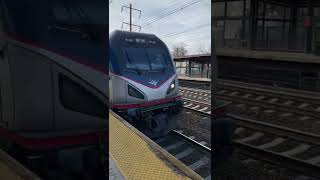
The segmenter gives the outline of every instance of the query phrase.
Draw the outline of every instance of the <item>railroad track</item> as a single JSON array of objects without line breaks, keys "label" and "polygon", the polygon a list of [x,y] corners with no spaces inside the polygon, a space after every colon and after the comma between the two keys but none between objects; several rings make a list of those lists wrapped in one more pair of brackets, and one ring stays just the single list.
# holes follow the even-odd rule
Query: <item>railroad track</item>
[{"label": "railroad track", "polygon": [[237,127],[235,132],[234,143],[236,149],[250,157],[268,162],[268,163],[287,168],[300,173],[320,178],[320,136],[315,134],[308,133],[284,127],[256,121],[231,115]]},{"label": "railroad track", "polygon": [[211,104],[202,102],[199,101],[186,98],[183,97],[184,104],[184,108],[185,108],[201,113],[208,115],[212,114],[211,113]]},{"label": "railroad track", "polygon": [[210,148],[195,140],[195,137],[186,135],[181,131],[174,130],[174,131],[165,136],[154,141],[157,143],[171,154],[181,161],[182,163],[186,164],[189,168],[193,170],[206,180],[211,180],[211,150]]},{"label": "railroad track", "polygon": [[[277,102],[271,95],[268,96],[270,100],[265,101],[268,103],[259,102],[259,98],[250,101],[245,104],[249,107],[241,110],[245,111],[250,110],[255,114],[259,114],[269,121],[265,122],[237,116],[233,114],[229,115],[235,120],[236,128],[234,140],[234,144],[237,150],[249,157],[265,161],[270,164],[274,164],[278,167],[284,167],[299,173],[313,176],[319,178],[320,176],[320,134],[307,133],[296,128],[290,128],[287,118],[282,125],[278,125],[273,121],[278,121],[276,114],[281,117],[280,115],[292,113],[292,116],[299,116],[291,120],[296,121],[299,119],[301,121],[312,120],[307,118],[302,120],[303,115],[299,118],[300,113],[295,109],[291,112],[287,112],[290,106],[285,109],[271,111],[269,104]],[[248,95],[244,94],[240,94],[239,90],[233,89],[234,90],[227,93],[227,90],[219,93],[231,98],[223,98],[226,100],[231,100],[235,103],[233,110],[245,106],[243,102],[236,101],[233,99],[242,99],[238,97],[247,98],[243,100],[248,102]],[[200,95],[207,94],[208,97],[211,92],[200,90],[196,90],[189,88],[181,88],[180,93],[185,97],[193,98],[185,103],[189,104],[198,100]],[[307,106],[302,103],[295,107],[301,109]],[[194,103],[188,108],[197,110]],[[258,92],[249,92],[253,94]],[[246,104],[250,103],[251,107]],[[260,109],[260,113],[256,111]],[[269,115],[273,113],[273,117]],[[293,103],[297,105],[298,103]]]},{"label": "railroad track", "polygon": [[207,90],[195,89],[193,88],[179,87],[179,92],[183,97],[184,99],[189,100],[194,100],[204,104],[211,104],[211,91]]},{"label": "railroad track", "polygon": [[297,91],[293,94],[291,89],[287,93],[280,87],[281,91],[273,88],[271,90],[257,86],[258,87],[250,87],[242,83],[238,84],[224,83],[224,86],[218,87],[217,96],[222,95],[230,97],[235,97],[242,100],[251,101],[259,102],[261,104],[265,104],[269,106],[283,110],[292,112],[296,111],[300,111],[307,115],[319,118],[320,116],[320,93],[318,98],[314,93],[306,95],[304,91]]},{"label": "railroad track", "polygon": [[[219,87],[216,95],[218,99],[234,102],[229,107],[229,113],[240,116],[246,117],[265,122],[271,122],[278,125],[287,126],[291,128],[294,128],[305,131],[309,131],[315,133],[319,133],[320,125],[320,103],[317,99],[314,94],[308,95],[298,94],[294,90],[290,90],[289,95],[285,95],[285,92],[281,91],[276,91],[276,87],[271,91],[263,89],[262,87],[250,87],[242,83],[241,83],[236,85],[229,84],[223,87]],[[181,87],[180,93],[185,97],[197,100],[202,101],[201,96],[205,95],[210,97],[211,95],[210,91],[197,90],[190,88],[185,88]],[[315,97],[314,100],[310,97]]]},{"label": "railroad track", "polygon": [[223,86],[218,88],[217,94],[217,98],[234,102],[230,107],[230,112],[235,115],[239,115],[261,121],[268,122],[304,131],[309,131],[315,133],[319,133],[320,125],[320,98],[314,95],[316,93],[309,93],[301,91],[289,90],[287,94],[282,87],[278,89],[270,86],[270,90],[259,86],[259,85],[252,87],[246,84],[242,83],[229,84],[225,83]]}]

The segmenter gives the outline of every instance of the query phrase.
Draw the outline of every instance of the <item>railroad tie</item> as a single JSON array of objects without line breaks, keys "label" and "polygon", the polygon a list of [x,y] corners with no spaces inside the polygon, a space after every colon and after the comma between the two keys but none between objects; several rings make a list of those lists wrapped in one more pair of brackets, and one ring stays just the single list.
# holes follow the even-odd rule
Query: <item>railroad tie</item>
[{"label": "railroad tie", "polygon": [[305,144],[301,144],[296,147],[290,150],[283,152],[279,153],[286,156],[291,156],[299,154],[307,150],[311,147],[311,145]]},{"label": "railroad tie", "polygon": [[307,163],[315,164],[319,164],[320,162],[320,155],[313,157],[305,161],[309,162]]},{"label": "railroad tie", "polygon": [[233,92],[229,94],[230,96],[234,96],[238,94],[240,92]]},{"label": "railroad tie", "polygon": [[276,110],[269,109],[262,112],[269,114],[276,112],[274,111]]},{"label": "railroad tie", "polygon": [[245,106],[245,104],[237,104],[236,107],[240,108]]},{"label": "railroad tie", "polygon": [[284,103],[283,104],[288,106],[294,103],[292,102],[294,101],[289,100]]},{"label": "railroad tie", "polygon": [[259,101],[265,98],[265,96],[259,96],[254,100],[259,100]]},{"label": "railroad tie", "polygon": [[189,107],[193,105],[193,103],[190,103],[190,104],[183,106],[185,107]]},{"label": "railroad tie", "polygon": [[258,115],[259,114],[259,110],[262,108],[258,107],[255,106],[253,107],[248,108],[252,111],[249,113],[255,114],[253,115]]},{"label": "railroad tie", "polygon": [[193,149],[189,147],[190,148],[185,149],[184,151],[177,154],[174,156],[178,159],[181,159],[191,154],[194,150],[195,149]]},{"label": "railroad tie", "polygon": [[240,110],[240,112],[245,111],[246,107],[245,104],[238,104],[234,106],[231,108],[235,111],[239,112]]},{"label": "railroad tie", "polygon": [[298,108],[305,108],[311,104],[308,103],[303,103],[299,105]]},{"label": "railroad tie", "polygon": [[204,117],[200,119],[204,120],[209,120],[211,118],[206,117]]},{"label": "railroad tie", "polygon": [[178,147],[184,144],[184,142],[175,142],[177,143],[164,147],[164,150],[165,148],[168,152],[169,151]]},{"label": "railroad tie", "polygon": [[190,169],[195,170],[204,165],[208,163],[209,163],[210,159],[206,156],[202,157],[201,159],[194,163],[188,166]]},{"label": "railroad tie", "polygon": [[221,90],[217,92],[219,93],[217,94],[223,94],[228,91],[226,90]]},{"label": "railroad tie", "polygon": [[250,158],[247,159],[242,161],[242,163],[247,164],[251,163],[252,162],[257,162],[257,160]]},{"label": "railroad tie", "polygon": [[205,107],[199,110],[200,111],[204,111],[208,109],[208,107]]},{"label": "railroad tie", "polygon": [[273,98],[267,102],[272,103],[276,103],[274,102],[278,101],[278,98]]},{"label": "railroad tie", "polygon": [[183,133],[183,130],[178,130],[175,132],[182,133]]},{"label": "railroad tie", "polygon": [[272,141],[264,144],[263,144],[259,146],[256,147],[263,149],[267,149],[278,145],[285,141],[287,139],[281,138],[277,138]]},{"label": "railroad tie", "polygon": [[197,105],[191,108],[192,109],[196,109],[200,107],[200,105]]},{"label": "railroad tie", "polygon": [[250,110],[259,110],[260,108],[261,107],[253,106],[255,107],[250,107]]},{"label": "railroad tie", "polygon": [[294,180],[310,180],[310,177],[305,176],[303,175],[299,175],[301,176],[297,176]]},{"label": "railroad tie", "polygon": [[302,116],[304,117],[300,117],[299,120],[302,121],[309,120],[311,118],[308,116]]},{"label": "railroad tie", "polygon": [[246,95],[242,96],[242,98],[248,98],[253,95],[251,94],[244,94]]},{"label": "railroad tie", "polygon": [[208,143],[204,141],[202,141],[198,143],[201,143],[199,144],[205,145]]},{"label": "railroad tie", "polygon": [[240,127],[238,127],[237,129],[236,127],[235,134],[239,134],[241,132],[245,130],[244,128]]},{"label": "railroad tie", "polygon": [[283,113],[279,116],[284,117],[288,117],[294,115],[291,113]]},{"label": "railroad tie", "polygon": [[315,111],[320,112],[320,106],[316,108]]},{"label": "railroad tie", "polygon": [[265,135],[263,134],[265,133],[259,132],[257,132],[255,133],[249,137],[243,138],[239,140],[236,140],[243,143],[244,143],[252,141],[257,139]]}]

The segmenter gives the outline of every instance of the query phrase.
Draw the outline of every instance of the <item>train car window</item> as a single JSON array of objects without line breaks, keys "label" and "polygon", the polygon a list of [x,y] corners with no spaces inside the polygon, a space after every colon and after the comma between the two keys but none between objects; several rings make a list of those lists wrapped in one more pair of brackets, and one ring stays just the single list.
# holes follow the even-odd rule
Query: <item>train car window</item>
[{"label": "train car window", "polygon": [[88,91],[83,87],[69,78],[65,76],[60,74],[59,77],[60,100],[63,106],[68,109],[82,113],[90,115],[99,117],[104,118],[106,117],[106,105],[94,95]]}]

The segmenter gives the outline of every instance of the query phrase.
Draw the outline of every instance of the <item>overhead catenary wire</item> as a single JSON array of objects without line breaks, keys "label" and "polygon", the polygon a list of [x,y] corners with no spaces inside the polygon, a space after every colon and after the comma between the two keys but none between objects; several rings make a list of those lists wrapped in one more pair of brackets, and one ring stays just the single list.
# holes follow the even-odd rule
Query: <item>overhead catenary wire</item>
[{"label": "overhead catenary wire", "polygon": [[[163,12],[169,9],[182,2],[186,0],[181,0],[177,2],[176,2],[173,4],[169,5],[169,6],[159,10],[161,12],[162,11]],[[150,16],[145,17],[140,21],[149,21],[155,16],[152,15]]]},{"label": "overhead catenary wire", "polygon": [[178,32],[170,33],[163,35],[164,38],[166,38],[179,35],[184,34],[184,33],[193,31],[198,30],[205,27],[210,27],[211,25],[211,23],[207,23],[205,24],[204,24],[194,27]]},{"label": "overhead catenary wire", "polygon": [[202,0],[194,0],[192,1],[191,1],[183,5],[178,7],[171,11],[165,14],[161,15],[154,19],[143,24],[142,23],[142,27],[148,26],[149,25],[162,19],[171,15],[180,11],[184,9],[201,1]]},{"label": "overhead catenary wire", "polygon": [[168,40],[170,41],[166,40],[164,41],[169,42],[176,44],[179,43],[184,43],[185,44],[187,42],[198,40],[207,39],[211,41],[211,35],[206,35],[204,36],[200,36],[192,38],[191,38],[184,40],[180,41]]},{"label": "overhead catenary wire", "polygon": [[154,23],[164,18],[176,13],[180,11],[197,3],[201,1],[202,0],[195,0],[191,1],[179,7],[178,7],[171,11],[165,14],[161,15],[158,17],[152,20],[141,25],[142,27],[142,28],[149,25]]}]

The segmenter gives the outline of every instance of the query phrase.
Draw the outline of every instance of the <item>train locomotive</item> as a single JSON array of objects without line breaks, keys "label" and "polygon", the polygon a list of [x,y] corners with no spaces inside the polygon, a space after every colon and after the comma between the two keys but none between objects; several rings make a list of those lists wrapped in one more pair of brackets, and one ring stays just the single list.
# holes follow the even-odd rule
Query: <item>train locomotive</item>
[{"label": "train locomotive", "polygon": [[183,102],[181,98],[178,94],[178,79],[174,64],[167,47],[158,37],[152,34],[139,33],[135,32],[129,32],[116,30],[109,35],[109,57],[110,61],[109,70],[109,97],[110,107],[116,112],[128,121],[136,126],[140,130],[150,137],[159,137],[165,135],[173,129],[176,125],[176,117],[182,109]]},{"label": "train locomotive", "polygon": [[71,0],[51,0],[47,1],[37,0],[32,1],[22,0],[0,0],[0,144],[0,148],[5,150],[13,156],[46,179],[49,178],[48,172],[58,172],[62,169],[66,172],[82,173],[91,171],[92,177],[105,175],[97,173],[103,168],[100,159],[101,155],[100,144],[106,144],[108,123],[106,119],[108,111],[107,103],[108,85],[107,41],[108,23],[108,9],[105,0],[96,0],[92,1],[80,0],[75,3]]}]

